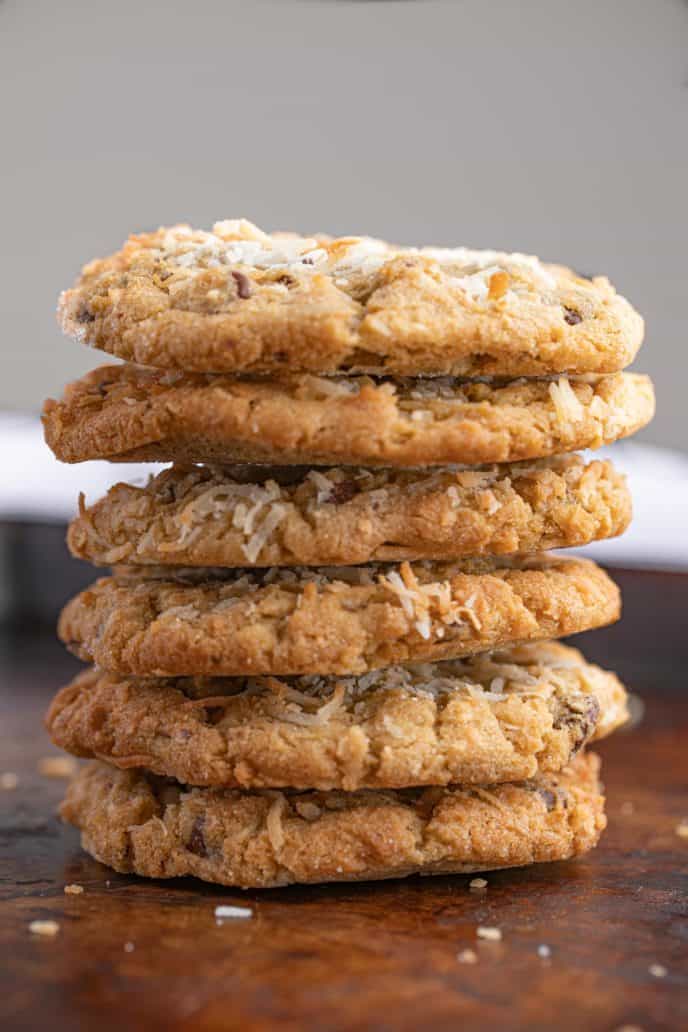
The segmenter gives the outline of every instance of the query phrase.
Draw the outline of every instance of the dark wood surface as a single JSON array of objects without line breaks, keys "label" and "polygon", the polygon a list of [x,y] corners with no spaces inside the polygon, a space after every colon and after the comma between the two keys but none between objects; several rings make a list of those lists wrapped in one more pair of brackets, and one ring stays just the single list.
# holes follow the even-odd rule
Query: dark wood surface
[{"label": "dark wood surface", "polygon": [[[215,888],[191,881],[151,882],[115,875],[80,852],[76,831],[61,826],[53,814],[65,783],[38,774],[37,761],[52,751],[40,721],[50,695],[77,666],[46,634],[7,633],[0,641],[1,711],[0,770],[17,772],[21,781],[15,791],[0,791],[0,1028],[4,1030],[214,1030],[474,1030],[614,1030],[629,1026],[647,1031],[688,1029],[688,841],[675,833],[679,821],[688,817],[688,575],[619,573],[627,608],[621,625],[577,639],[590,657],[617,669],[647,704],[643,723],[601,745],[610,825],[597,851],[583,861],[489,874],[486,892],[469,891],[467,876],[245,893]],[[253,906],[253,919],[215,924],[214,909],[221,902]],[[34,919],[57,919],[61,930],[52,940],[33,937],[27,927]],[[477,925],[498,925],[504,934],[500,943],[476,942]],[[456,955],[468,947],[478,953],[475,965],[461,964]],[[76,881],[85,887],[81,896],[65,896],[63,886]],[[540,943],[551,947],[549,960],[537,956]],[[665,967],[666,977],[652,976],[651,965]]]}]

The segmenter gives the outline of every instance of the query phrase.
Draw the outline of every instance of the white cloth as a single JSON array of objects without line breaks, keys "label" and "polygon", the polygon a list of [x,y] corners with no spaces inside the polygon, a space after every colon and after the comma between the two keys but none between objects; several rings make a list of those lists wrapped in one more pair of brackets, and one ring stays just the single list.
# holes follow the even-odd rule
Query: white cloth
[{"label": "white cloth", "polygon": [[[645,444],[621,442],[610,448],[601,449],[596,455],[612,456],[617,467],[627,473],[634,500],[634,520],[629,530],[620,538],[595,543],[579,551],[605,563],[666,569],[688,569],[688,455]],[[88,501],[93,501],[117,481],[144,482],[153,467],[145,464],[113,464],[99,461],[70,465],[58,463],[44,443],[40,424],[34,416],[0,413],[0,442],[3,459],[0,486],[0,519],[42,522],[63,522],[74,515],[79,492],[83,490]]]}]

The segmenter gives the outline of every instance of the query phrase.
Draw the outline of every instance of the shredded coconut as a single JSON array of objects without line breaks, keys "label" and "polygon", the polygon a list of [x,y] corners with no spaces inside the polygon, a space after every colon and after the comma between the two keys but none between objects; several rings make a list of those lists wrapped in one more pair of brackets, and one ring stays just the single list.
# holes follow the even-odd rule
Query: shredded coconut
[{"label": "shredded coconut", "polygon": [[322,504],[330,497],[335,486],[334,482],[322,473],[314,469],[309,471],[308,478],[313,484],[316,489],[316,500],[318,505]]},{"label": "shredded coconut", "polygon": [[584,414],[583,408],[566,377],[560,377],[558,381],[549,383],[549,393],[555,407],[559,421],[563,423],[575,423],[581,420]]},{"label": "shredded coconut", "polygon": [[304,277],[323,270],[333,276],[338,286],[347,288],[355,278],[375,275],[384,263],[398,256],[421,256],[437,262],[473,300],[489,299],[491,277],[497,274],[508,274],[514,289],[498,294],[508,300],[533,287],[548,292],[556,287],[556,278],[536,257],[485,250],[479,251],[463,248],[414,248],[394,247],[374,238],[354,237],[329,240],[305,237],[292,234],[267,234],[245,219],[230,219],[214,223],[212,232],[196,231],[185,225],[171,227],[164,235],[162,242],[162,257],[186,274],[193,274],[205,268],[219,268],[240,265],[262,270],[284,270]]},{"label": "shredded coconut", "polygon": [[241,547],[249,563],[255,562],[264,546],[270,538],[277,527],[287,515],[288,509],[283,505],[273,505],[268,512],[260,526],[252,535],[250,539]]},{"label": "shredded coconut", "polygon": [[282,813],[285,803],[284,796],[278,796],[273,802],[268,812],[266,823],[267,831],[271,846],[275,854],[279,852],[284,844],[285,838],[281,818]]}]

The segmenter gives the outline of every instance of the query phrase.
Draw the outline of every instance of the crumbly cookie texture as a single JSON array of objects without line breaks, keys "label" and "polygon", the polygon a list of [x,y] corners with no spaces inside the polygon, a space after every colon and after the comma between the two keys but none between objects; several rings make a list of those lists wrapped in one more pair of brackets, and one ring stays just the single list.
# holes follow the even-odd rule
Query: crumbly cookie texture
[{"label": "crumbly cookie texture", "polygon": [[101,500],[87,508],[81,495],[79,516],[70,524],[67,540],[73,555],[102,566],[122,563],[195,566],[353,565],[377,560],[434,559],[526,553],[582,544],[622,533],[631,519],[631,498],[624,478],[609,462],[587,462],[580,456],[568,456],[527,464],[473,470],[441,469],[434,471],[368,470],[353,468],[316,469],[251,467],[225,471],[206,467],[178,467],[163,471],[142,487],[119,483]]},{"label": "crumbly cookie texture", "polygon": [[521,560],[468,560],[462,563],[425,562],[351,567],[218,571],[218,579],[201,581],[103,578],[71,600],[60,615],[59,636],[76,655],[114,672],[141,676],[362,673],[385,666],[463,656],[513,643],[562,636],[605,624],[619,618],[619,590],[603,571],[589,560],[539,556]]},{"label": "crumbly cookie texture", "polygon": [[90,669],[56,695],[46,719],[54,743],[81,757],[97,757],[123,769],[140,767],[189,785],[251,788],[339,789],[398,788],[421,785],[484,784],[518,781],[561,769],[586,742],[606,736],[627,719],[626,694],[616,676],[586,662],[578,651],[556,643],[536,643],[466,659],[407,667],[390,667],[358,677],[131,680]]},{"label": "crumbly cookie texture", "polygon": [[457,463],[470,465],[531,459],[601,445],[633,433],[651,419],[654,411],[653,387],[648,377],[622,373],[590,380],[540,379],[507,382],[459,381],[451,378],[376,381],[368,377],[329,378],[295,374],[277,380],[163,372],[129,365],[103,366],[68,386],[62,401],[48,400],[43,408],[46,440],[58,458],[71,463],[91,459],[226,463],[317,464],[411,467]]},{"label": "crumbly cookie texture", "polygon": [[183,225],[131,237],[119,253],[86,265],[75,287],[60,296],[58,315],[64,331],[76,339],[142,365],[210,372],[272,372],[287,369],[327,373],[353,371],[407,375],[541,375],[555,372],[606,373],[620,370],[634,358],[643,338],[643,320],[603,277],[587,280],[560,266],[548,265],[531,256],[454,248],[399,248],[371,239],[268,235],[243,219],[217,223],[210,234]]},{"label": "crumbly cookie texture", "polygon": [[159,878],[192,875],[207,881],[246,888],[333,881],[354,881],[501,868],[573,858],[593,848],[605,826],[604,800],[598,778],[599,760],[592,754],[581,754],[561,773],[490,787],[439,787],[386,791],[288,793],[275,790],[248,792],[227,789],[187,788],[139,771],[120,771],[97,761],[84,767],[70,786],[60,811],[63,818],[80,828],[83,848],[97,859],[120,872]]}]

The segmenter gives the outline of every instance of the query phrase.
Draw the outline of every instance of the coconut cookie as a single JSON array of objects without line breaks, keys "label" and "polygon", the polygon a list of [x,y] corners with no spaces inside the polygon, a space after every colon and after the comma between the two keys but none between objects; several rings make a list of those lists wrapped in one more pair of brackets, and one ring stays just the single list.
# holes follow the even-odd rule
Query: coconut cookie
[{"label": "coconut cookie", "polygon": [[434,559],[527,552],[578,545],[622,533],[631,519],[631,498],[623,476],[608,462],[586,462],[579,456],[566,456],[537,463],[472,470],[405,471],[340,468],[318,470],[249,467],[227,471],[196,466],[172,468],[154,476],[144,488],[119,482],[106,496],[88,509],[80,498],[80,513],[68,530],[68,544],[73,555],[102,566],[123,563],[214,567],[359,564],[375,560]]},{"label": "coconut cookie", "polygon": [[67,387],[63,401],[47,400],[43,414],[47,442],[60,460],[71,462],[100,458],[122,461],[206,462],[210,463],[257,462],[292,465],[319,464],[410,467],[512,462],[602,445],[634,432],[652,419],[655,401],[649,377],[624,373],[588,380],[459,381],[451,378],[375,381],[368,377],[329,378],[295,374],[278,380],[161,372],[129,365],[100,367]]},{"label": "coconut cookie", "polygon": [[188,788],[140,771],[119,771],[97,761],[83,768],[69,787],[60,815],[81,830],[82,847],[92,856],[120,872],[159,878],[193,875],[206,881],[248,888],[331,881],[353,881],[495,869],[571,858],[594,848],[606,823],[596,755],[579,755],[565,771],[522,782],[483,787],[435,787],[394,791],[326,792],[239,791],[228,789]]},{"label": "coconut cookie", "polygon": [[471,559],[459,564],[426,562],[349,567],[221,571],[218,580],[140,580],[123,577],[103,578],[74,598],[63,608],[58,627],[59,636],[76,655],[112,672],[142,676],[359,673],[385,666],[463,656],[516,642],[559,637],[608,623],[619,617],[619,593],[615,584],[592,561],[541,556],[520,561]]},{"label": "coconut cookie", "polygon": [[133,680],[89,669],[56,695],[46,720],[54,743],[79,756],[96,757],[122,768],[140,767],[190,785],[253,788],[339,789],[398,788],[421,785],[486,784],[521,780],[562,768],[587,741],[606,736],[627,719],[626,694],[616,676],[586,662],[578,651],[553,643],[540,643],[481,654],[474,658],[407,667],[389,667],[360,677],[337,677]]},{"label": "coconut cookie", "polygon": [[348,372],[405,375],[539,375],[559,372],[608,373],[622,369],[634,358],[643,337],[643,320],[604,278],[586,279],[561,266],[547,265],[530,256],[454,248],[401,248],[368,238],[335,239],[266,234],[243,219],[217,223],[210,234],[183,225],[131,237],[119,253],[87,265],[75,287],[60,296],[59,319],[66,334],[133,362],[166,368],[229,373],[268,373],[288,369],[323,373]]}]

